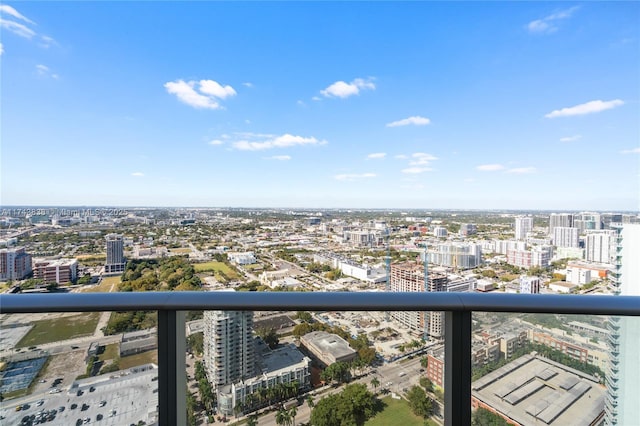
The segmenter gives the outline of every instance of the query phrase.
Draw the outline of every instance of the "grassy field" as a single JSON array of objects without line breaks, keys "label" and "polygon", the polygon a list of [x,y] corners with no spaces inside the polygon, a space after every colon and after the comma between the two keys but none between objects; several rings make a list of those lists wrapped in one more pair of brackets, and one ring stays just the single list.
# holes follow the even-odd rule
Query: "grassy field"
[{"label": "grassy field", "polygon": [[168,250],[173,253],[186,254],[188,254],[192,252],[193,251],[189,248],[172,248]]},{"label": "grassy field", "polygon": [[34,321],[33,327],[15,347],[28,347],[46,343],[54,342],[93,334],[97,325],[100,315],[99,311],[90,313],[84,313],[76,315],[48,320]]},{"label": "grassy field", "polygon": [[112,360],[119,358],[119,352],[118,343],[115,343],[105,346],[105,350],[102,354],[98,355],[98,357],[100,361]]},{"label": "grassy field", "polygon": [[133,355],[128,356],[120,358],[119,365],[122,370],[141,365],[151,363],[158,364],[157,350],[152,350]]},{"label": "grassy field", "polygon": [[111,277],[107,277],[103,278],[100,284],[82,289],[82,292],[110,292],[113,285],[113,291],[118,291],[118,285],[121,281],[121,278],[118,276],[113,276]]},{"label": "grassy field", "polygon": [[404,399],[397,400],[390,397],[386,397],[381,400],[385,406],[384,410],[365,423],[366,426],[381,426],[392,425],[415,426],[423,426],[424,422],[424,419],[413,414],[407,403]]},{"label": "grassy field", "polygon": [[237,279],[239,278],[236,272],[223,262],[211,261],[212,262],[201,263],[193,265],[196,272],[221,272],[225,274],[228,278],[233,279]]}]

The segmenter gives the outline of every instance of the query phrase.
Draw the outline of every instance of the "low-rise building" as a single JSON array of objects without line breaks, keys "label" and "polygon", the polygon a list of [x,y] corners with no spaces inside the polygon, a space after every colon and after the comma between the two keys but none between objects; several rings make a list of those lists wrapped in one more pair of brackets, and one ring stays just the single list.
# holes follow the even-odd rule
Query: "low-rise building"
[{"label": "low-rise building", "polygon": [[257,263],[257,260],[253,252],[237,252],[233,253],[227,253],[229,260],[233,263],[240,265],[244,265],[253,264]]},{"label": "low-rise building", "polygon": [[357,352],[349,346],[348,342],[341,338],[340,336],[322,331],[317,331],[306,334],[300,338],[301,343],[318,361],[327,366],[337,362],[349,362],[353,360],[357,357]]},{"label": "low-rise building", "polygon": [[41,259],[35,261],[33,270],[35,278],[42,279],[46,283],[51,283],[64,284],[70,282],[75,282],[77,278],[78,261],[74,259],[61,259],[51,260]]}]

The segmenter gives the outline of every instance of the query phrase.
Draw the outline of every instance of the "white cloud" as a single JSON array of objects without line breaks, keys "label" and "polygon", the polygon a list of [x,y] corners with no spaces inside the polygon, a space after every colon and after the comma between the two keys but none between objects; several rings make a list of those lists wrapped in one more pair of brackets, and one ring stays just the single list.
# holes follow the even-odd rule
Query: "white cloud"
[{"label": "white cloud", "polygon": [[2,43],[0,43],[0,54],[1,56],[4,52],[4,48]]},{"label": "white cloud", "polygon": [[223,86],[217,82],[212,80],[201,80],[199,84],[200,84],[200,92],[206,95],[210,95],[212,97],[222,99],[226,99],[227,97],[234,96],[238,93],[229,85]]},{"label": "white cloud", "polygon": [[0,5],[0,13],[6,14],[23,21],[31,24],[35,25],[35,22],[34,22],[18,12],[17,10],[12,7],[8,5]]},{"label": "white cloud", "polygon": [[267,157],[266,158],[266,159],[282,161],[286,161],[291,160],[292,157],[288,155],[273,155],[275,156]]},{"label": "white cloud", "polygon": [[325,89],[320,91],[321,94],[326,97],[334,97],[345,98],[359,94],[363,90],[375,90],[375,84],[369,79],[356,78],[350,84],[343,81],[338,81],[332,84]]},{"label": "white cloud", "polygon": [[583,137],[580,135],[574,135],[572,136],[564,137],[560,138],[560,141],[563,142],[572,142],[580,140]]},{"label": "white cloud", "polygon": [[221,109],[223,108],[218,101],[236,95],[236,91],[229,85],[223,86],[212,80],[200,80],[199,82],[193,81],[176,80],[176,81],[164,83],[164,86],[168,93],[176,95],[180,101],[195,108],[202,109]]},{"label": "white cloud", "polygon": [[579,6],[575,6],[570,8],[547,16],[541,19],[536,20],[532,21],[527,25],[527,29],[532,33],[537,33],[541,34],[546,33],[552,33],[558,30],[558,27],[555,21],[557,21],[570,18],[574,12],[580,8]]},{"label": "white cloud", "polygon": [[249,88],[253,88],[255,86],[250,82],[245,82],[243,83],[242,84],[242,85]]},{"label": "white cloud", "polygon": [[23,24],[1,18],[0,19],[0,27],[1,27],[21,37],[31,39],[37,33]]},{"label": "white cloud", "polygon": [[385,158],[387,154],[385,153],[372,153],[368,155],[367,154],[367,159],[383,159]]},{"label": "white cloud", "polygon": [[301,100],[299,100],[295,103],[299,106],[306,106],[306,104]]},{"label": "white cloud", "polygon": [[476,167],[477,170],[482,171],[496,171],[503,170],[504,166],[500,164],[483,164],[485,165],[480,165]]},{"label": "white cloud", "polygon": [[334,176],[335,180],[348,181],[352,181],[360,179],[372,178],[376,177],[376,173],[364,173],[360,174],[339,174]]},{"label": "white cloud", "polygon": [[409,174],[418,174],[434,170],[432,168],[424,167],[411,167],[402,170],[402,173]]},{"label": "white cloud", "polygon": [[410,156],[414,159],[409,162],[409,165],[414,166],[423,166],[428,164],[432,161],[437,160],[437,157],[434,156],[430,154],[424,153],[415,153]]},{"label": "white cloud", "polygon": [[472,183],[476,181],[476,179],[472,178],[465,178],[464,181],[466,183]]},{"label": "white cloud", "polygon": [[397,154],[399,155],[395,155],[394,158],[402,160],[404,159],[408,159],[409,157],[407,155],[401,154]]},{"label": "white cloud", "polygon": [[421,126],[430,124],[430,119],[425,117],[417,116],[412,116],[407,118],[396,121],[386,124],[386,127],[395,127],[411,125]]},{"label": "white cloud", "polygon": [[317,96],[313,96],[311,99],[314,101],[320,101],[323,99]]},{"label": "white cloud", "polygon": [[507,173],[516,174],[528,174],[535,173],[537,169],[534,167],[523,167],[521,168],[514,168],[507,170]]},{"label": "white cloud", "polygon": [[208,142],[209,145],[218,146],[224,144],[224,142],[220,140],[215,139]]},{"label": "white cloud", "polygon": [[135,172],[130,174],[132,175],[130,176],[139,177],[143,177],[144,175],[144,173],[140,172]]},{"label": "white cloud", "polygon": [[51,70],[46,66],[41,64],[37,64],[35,68],[36,68],[36,72],[38,76],[45,77],[50,77],[56,79],[58,79],[59,76],[56,74],[51,72]]},{"label": "white cloud", "polygon": [[327,142],[323,140],[319,140],[314,137],[306,137],[288,134],[278,136],[270,135],[261,135],[251,134],[251,137],[258,140],[239,140],[232,143],[233,147],[238,150],[253,151],[264,150],[268,149],[289,147],[303,145],[325,145]]},{"label": "white cloud", "polygon": [[621,151],[622,154],[640,154],[640,147],[636,147],[638,148],[629,149]]},{"label": "white cloud", "polygon": [[563,108],[559,110],[555,110],[545,115],[546,118],[551,118],[572,116],[589,114],[603,111],[623,105],[623,101],[619,99],[608,101],[596,100],[588,102],[571,107]]},{"label": "white cloud", "polygon": [[51,37],[43,35],[41,35],[40,38],[41,38],[41,42],[39,45],[44,48],[48,48],[53,45],[57,45],[57,42]]}]

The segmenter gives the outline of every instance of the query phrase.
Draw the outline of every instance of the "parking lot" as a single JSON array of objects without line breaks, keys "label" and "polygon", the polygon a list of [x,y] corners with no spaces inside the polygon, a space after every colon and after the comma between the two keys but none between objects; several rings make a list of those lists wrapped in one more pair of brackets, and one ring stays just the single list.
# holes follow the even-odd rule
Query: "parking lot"
[{"label": "parking lot", "polygon": [[150,364],[115,373],[109,376],[104,376],[76,381],[70,387],[59,393],[49,393],[51,390],[32,395],[28,397],[3,402],[0,406],[1,423],[15,425],[33,425],[37,424],[58,425],[71,425],[90,424],[124,426],[137,423],[142,420],[149,424],[156,422],[158,397],[157,367]]}]

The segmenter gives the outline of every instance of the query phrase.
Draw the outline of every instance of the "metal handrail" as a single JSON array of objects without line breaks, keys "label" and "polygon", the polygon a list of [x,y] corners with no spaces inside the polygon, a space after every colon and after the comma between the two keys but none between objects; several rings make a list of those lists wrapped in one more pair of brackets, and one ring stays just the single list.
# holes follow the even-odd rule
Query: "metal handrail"
[{"label": "metal handrail", "polygon": [[640,316],[640,297],[633,296],[579,295],[547,295],[459,293],[436,292],[430,293],[367,292],[213,292],[140,292],[40,294],[10,294],[0,295],[0,313],[73,312],[159,310],[250,310],[254,311],[295,310],[321,311],[326,310],[361,311],[473,311],[578,314]]},{"label": "metal handrail", "polygon": [[0,294],[0,313],[77,312],[158,310],[158,404],[160,425],[186,425],[185,322],[185,310],[239,310],[262,311],[282,310],[335,311],[445,311],[445,365],[454,367],[444,369],[445,426],[471,424],[471,361],[472,311],[609,315],[618,316],[640,316],[640,296],[487,294],[466,293],[312,292],[142,292],[138,293],[121,292],[117,293],[45,294]]}]

